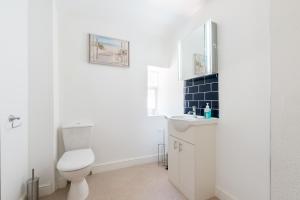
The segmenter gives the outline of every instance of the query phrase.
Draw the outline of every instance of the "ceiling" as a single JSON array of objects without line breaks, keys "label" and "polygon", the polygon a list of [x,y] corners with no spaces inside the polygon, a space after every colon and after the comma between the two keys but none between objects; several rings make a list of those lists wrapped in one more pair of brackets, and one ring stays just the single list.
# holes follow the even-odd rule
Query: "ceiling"
[{"label": "ceiling", "polygon": [[64,13],[87,15],[95,17],[101,17],[110,21],[117,20],[122,23],[128,23],[133,24],[149,34],[166,35],[175,30],[178,25],[183,23],[196,12],[200,9],[204,1],[205,0],[59,0],[57,4],[63,5]]}]

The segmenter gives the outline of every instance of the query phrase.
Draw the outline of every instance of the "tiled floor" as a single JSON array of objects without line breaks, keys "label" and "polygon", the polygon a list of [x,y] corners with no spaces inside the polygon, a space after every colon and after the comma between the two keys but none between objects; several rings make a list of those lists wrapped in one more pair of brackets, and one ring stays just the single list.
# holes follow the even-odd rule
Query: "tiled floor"
[{"label": "tiled floor", "polygon": [[[167,171],[165,169],[154,164],[148,164],[144,165],[121,169],[119,170],[92,175],[87,177],[87,181],[89,185],[90,191],[89,195],[88,200],[186,200],[183,195],[176,190],[168,181]],[[66,200],[67,193],[67,189],[60,189],[50,196],[42,198],[41,200]],[[210,199],[213,200],[218,200],[216,199]]]}]

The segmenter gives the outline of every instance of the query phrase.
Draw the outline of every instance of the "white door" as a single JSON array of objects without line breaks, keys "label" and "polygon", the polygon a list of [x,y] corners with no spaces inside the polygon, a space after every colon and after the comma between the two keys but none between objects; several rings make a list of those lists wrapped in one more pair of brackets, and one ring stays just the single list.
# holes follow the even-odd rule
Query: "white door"
[{"label": "white door", "polygon": [[195,198],[195,179],[196,181],[195,172],[195,158],[194,145],[179,140],[179,166],[180,182],[180,186],[181,190],[186,197],[190,200],[194,200]]},{"label": "white door", "polygon": [[[27,70],[28,72],[27,57],[28,48],[27,41],[27,16],[28,14],[27,9],[28,4],[27,0],[8,0],[0,2],[0,22],[1,26],[0,37],[0,121],[1,143],[1,200],[19,200],[25,193],[25,182],[27,178],[28,170],[28,166],[27,121]],[[21,118],[22,126],[17,128],[12,128],[10,123],[8,121],[8,116],[12,114]]]},{"label": "white door", "polygon": [[179,166],[178,155],[178,147],[179,143],[178,142],[174,137],[170,136],[169,138],[168,153],[168,176],[170,181],[178,188],[179,188],[179,171],[178,164]]}]

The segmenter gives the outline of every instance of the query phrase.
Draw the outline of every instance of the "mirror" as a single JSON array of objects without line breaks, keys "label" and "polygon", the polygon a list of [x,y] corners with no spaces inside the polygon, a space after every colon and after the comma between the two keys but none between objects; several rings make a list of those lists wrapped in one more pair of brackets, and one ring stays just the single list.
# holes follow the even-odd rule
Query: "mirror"
[{"label": "mirror", "polygon": [[181,74],[181,79],[185,80],[207,75],[218,73],[217,60],[217,27],[216,23],[215,23],[210,20],[189,34],[189,35],[179,42],[179,54]]}]

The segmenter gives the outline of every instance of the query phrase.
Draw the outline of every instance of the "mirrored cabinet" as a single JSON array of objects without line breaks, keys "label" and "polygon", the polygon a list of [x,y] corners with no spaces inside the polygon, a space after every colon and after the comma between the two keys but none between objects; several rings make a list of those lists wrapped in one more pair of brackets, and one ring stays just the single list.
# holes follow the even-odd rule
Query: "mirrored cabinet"
[{"label": "mirrored cabinet", "polygon": [[186,80],[194,78],[208,75],[218,73],[217,48],[217,24],[209,20],[204,24],[199,27],[189,34],[179,42],[179,54],[180,76],[182,80]]}]

